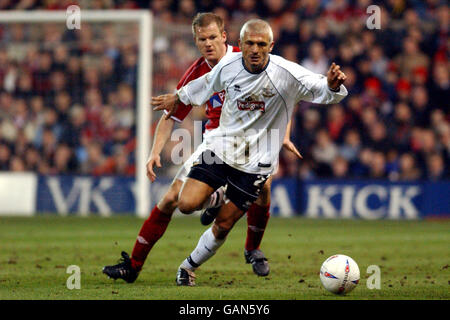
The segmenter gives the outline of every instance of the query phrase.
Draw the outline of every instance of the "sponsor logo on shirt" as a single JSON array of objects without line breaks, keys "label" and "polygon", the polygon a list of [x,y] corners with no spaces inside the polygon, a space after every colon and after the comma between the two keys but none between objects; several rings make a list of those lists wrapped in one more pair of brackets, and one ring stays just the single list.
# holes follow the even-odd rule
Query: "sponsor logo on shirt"
[{"label": "sponsor logo on shirt", "polygon": [[265,111],[265,102],[263,101],[256,101],[256,97],[252,95],[243,100],[237,100],[237,106],[239,110],[244,110],[251,111],[260,110],[263,114]]},{"label": "sponsor logo on shirt", "polygon": [[211,108],[215,108],[222,107],[224,99],[225,99],[225,93],[224,89],[223,91],[213,94],[209,100],[209,104]]}]

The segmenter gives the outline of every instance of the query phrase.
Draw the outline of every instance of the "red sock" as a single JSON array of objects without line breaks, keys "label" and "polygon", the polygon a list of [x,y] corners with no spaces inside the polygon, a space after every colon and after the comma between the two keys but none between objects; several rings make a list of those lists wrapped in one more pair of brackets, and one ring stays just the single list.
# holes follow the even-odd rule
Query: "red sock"
[{"label": "red sock", "polygon": [[270,216],[269,210],[270,208],[270,204],[267,206],[260,206],[254,203],[249,209],[247,213],[247,222],[248,226],[247,233],[245,248],[248,251],[259,249],[260,244],[266,227]]},{"label": "red sock", "polygon": [[171,219],[171,215],[167,215],[160,211],[158,207],[155,205],[148,219],[144,223],[140,231],[136,241],[132,252],[131,263],[132,267],[137,270],[141,270],[144,263],[148,254],[152,248],[155,243],[159,240],[164,233]]}]

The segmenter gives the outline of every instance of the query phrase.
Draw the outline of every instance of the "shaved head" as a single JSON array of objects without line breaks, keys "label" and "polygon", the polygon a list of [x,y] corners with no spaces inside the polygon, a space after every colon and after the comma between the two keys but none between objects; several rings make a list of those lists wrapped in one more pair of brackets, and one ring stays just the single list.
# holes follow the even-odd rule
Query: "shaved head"
[{"label": "shaved head", "polygon": [[240,36],[238,43],[241,50],[245,66],[250,72],[255,73],[261,72],[269,62],[269,55],[272,50],[274,45],[273,38],[273,33],[271,27],[266,21],[259,19],[252,19],[245,23],[241,29]]},{"label": "shaved head", "polygon": [[273,33],[272,29],[269,24],[265,21],[260,19],[251,19],[245,23],[241,29],[240,34],[240,40],[243,41],[244,39],[245,33],[250,32],[260,34],[268,34],[269,37],[269,41],[272,42],[273,40]]}]

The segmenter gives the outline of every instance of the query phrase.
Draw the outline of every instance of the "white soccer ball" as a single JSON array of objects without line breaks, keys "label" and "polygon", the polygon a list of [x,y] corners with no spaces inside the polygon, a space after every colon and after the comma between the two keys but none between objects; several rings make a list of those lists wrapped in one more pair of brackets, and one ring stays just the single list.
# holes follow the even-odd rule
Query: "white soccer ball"
[{"label": "white soccer ball", "polygon": [[323,262],[320,271],[320,279],[325,289],[333,293],[342,295],[348,293],[354,289],[358,283],[360,278],[360,273],[358,265],[351,257],[342,254],[338,254],[330,257]]}]

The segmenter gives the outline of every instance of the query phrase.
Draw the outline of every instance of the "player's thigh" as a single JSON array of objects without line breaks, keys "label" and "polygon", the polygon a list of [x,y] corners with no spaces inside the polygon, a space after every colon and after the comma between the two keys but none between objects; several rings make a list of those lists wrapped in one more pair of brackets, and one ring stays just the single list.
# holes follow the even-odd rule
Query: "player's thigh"
[{"label": "player's thigh", "polygon": [[181,211],[188,211],[197,210],[215,190],[210,186],[207,183],[194,179],[188,177],[184,183],[181,189],[179,201],[179,207]]},{"label": "player's thigh", "polygon": [[271,190],[272,176],[270,176],[264,184],[264,185],[258,198],[255,202],[257,205],[262,206],[267,206],[270,204],[271,198]]},{"label": "player's thigh", "polygon": [[206,199],[210,196],[213,191],[226,184],[226,173],[223,162],[219,161],[221,159],[214,159],[215,155],[211,151],[207,150],[202,153],[202,154],[194,163],[182,188],[179,201],[179,207],[180,211],[187,213],[201,208]]},{"label": "player's thigh", "polygon": [[269,176],[264,174],[252,174],[243,172],[233,168],[229,167],[228,171],[226,197],[231,201],[240,209],[244,211],[247,211],[251,204],[257,200],[265,183]]}]

